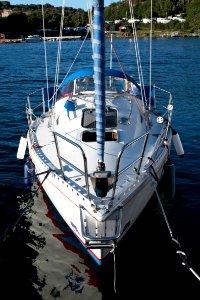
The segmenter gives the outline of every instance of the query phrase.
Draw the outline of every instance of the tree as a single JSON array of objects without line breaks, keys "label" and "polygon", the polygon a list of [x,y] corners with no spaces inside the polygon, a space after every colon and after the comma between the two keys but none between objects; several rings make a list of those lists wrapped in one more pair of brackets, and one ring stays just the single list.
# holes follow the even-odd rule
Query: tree
[{"label": "tree", "polygon": [[200,28],[200,0],[193,0],[190,4],[187,9],[187,20],[189,24],[190,27],[196,30],[199,30]]},{"label": "tree", "polygon": [[42,20],[42,16],[41,11],[35,11],[35,12],[30,14],[30,16],[29,14],[27,18],[29,33],[33,33],[38,29],[42,28],[43,24]]},{"label": "tree", "polygon": [[26,32],[28,25],[27,18],[26,14],[22,13],[14,13],[10,15],[7,18],[8,31],[12,32],[13,37],[17,37],[24,34]]}]

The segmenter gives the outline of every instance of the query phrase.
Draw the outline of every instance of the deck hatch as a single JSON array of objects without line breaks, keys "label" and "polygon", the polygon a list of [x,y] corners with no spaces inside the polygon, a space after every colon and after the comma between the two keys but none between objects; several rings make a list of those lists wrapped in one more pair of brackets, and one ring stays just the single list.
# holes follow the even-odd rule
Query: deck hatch
[{"label": "deck hatch", "polygon": [[[82,136],[82,141],[85,142],[95,142],[96,140],[96,131],[83,131]],[[116,130],[112,130],[114,131],[106,131],[105,134],[105,141],[118,141],[118,134]]]},{"label": "deck hatch", "polygon": [[[89,109],[87,108],[83,110],[83,111],[81,123],[82,127],[87,128],[96,129],[96,110],[94,109]],[[112,128],[117,127],[117,110],[113,108],[107,107],[106,110],[106,128]]]}]

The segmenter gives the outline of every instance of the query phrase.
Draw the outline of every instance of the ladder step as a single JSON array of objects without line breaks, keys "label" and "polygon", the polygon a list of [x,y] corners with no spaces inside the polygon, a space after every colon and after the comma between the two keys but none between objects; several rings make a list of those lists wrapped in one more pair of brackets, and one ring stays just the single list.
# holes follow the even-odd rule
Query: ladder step
[{"label": "ladder step", "polygon": [[87,244],[86,247],[90,249],[96,249],[109,248],[113,248],[113,244],[109,243],[111,244],[106,243],[108,244],[104,243],[106,244],[99,243],[95,244],[94,243],[90,244]]},{"label": "ladder step", "polygon": [[82,234],[86,241],[88,241],[88,245],[93,243],[95,245],[105,245],[105,247],[109,247],[108,245],[114,240],[118,239],[121,233],[122,213],[122,207],[118,207],[109,218],[104,221],[98,221],[94,218],[82,207],[80,207],[80,208],[81,230]]}]

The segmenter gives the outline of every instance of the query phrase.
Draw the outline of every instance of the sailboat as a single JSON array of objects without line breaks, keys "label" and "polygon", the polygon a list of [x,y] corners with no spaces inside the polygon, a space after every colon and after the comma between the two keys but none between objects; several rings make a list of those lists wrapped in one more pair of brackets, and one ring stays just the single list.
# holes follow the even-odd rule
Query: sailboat
[{"label": "sailboat", "polygon": [[91,36],[94,67],[68,73],[60,84],[53,88],[42,88],[39,105],[35,104],[34,93],[28,95],[26,109],[28,124],[28,130],[27,135],[21,137],[18,149],[17,157],[23,160],[28,146],[28,155],[24,168],[26,182],[30,188],[36,177],[50,200],[64,220],[98,265],[102,264],[106,257],[115,250],[117,243],[121,242],[126,234],[143,211],[156,189],[164,173],[165,164],[170,161],[170,150],[173,139],[179,156],[184,154],[178,133],[171,126],[173,107],[173,102],[171,93],[152,84],[145,85],[140,72],[138,81],[128,74],[121,66],[115,69],[105,64],[104,0],[93,0],[93,18]]}]

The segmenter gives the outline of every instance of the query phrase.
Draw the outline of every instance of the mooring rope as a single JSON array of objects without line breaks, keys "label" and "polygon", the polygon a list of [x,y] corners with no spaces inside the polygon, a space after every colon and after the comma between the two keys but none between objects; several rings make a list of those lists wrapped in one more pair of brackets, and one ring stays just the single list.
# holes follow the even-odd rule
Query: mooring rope
[{"label": "mooring rope", "polygon": [[7,227],[4,233],[1,238],[1,243],[5,242],[7,238],[11,236],[11,233],[15,233],[14,232],[19,222],[29,206],[29,205],[33,199],[31,191],[30,192],[24,195],[21,195],[21,199],[23,197],[29,196],[30,198],[22,212],[18,218],[12,226]]},{"label": "mooring rope", "polygon": [[21,195],[21,199],[23,197],[25,198],[26,196],[30,198],[23,210],[22,212],[15,222],[12,226],[7,227],[4,233],[1,238],[1,241],[2,243],[5,242],[8,237],[10,237],[11,233],[14,233],[18,224],[23,216],[27,210],[29,206],[29,205],[33,199],[33,195],[37,194],[38,190],[39,190],[43,183],[47,178],[51,171],[54,171],[50,169],[47,171],[45,171],[34,175],[34,176],[43,175],[41,174],[46,174],[42,182],[40,184],[39,182],[38,188],[34,191],[30,190],[27,194],[23,195]]},{"label": "mooring rope", "polygon": [[113,256],[113,261],[114,267],[113,272],[114,276],[113,274],[114,278],[114,292],[117,293],[116,284],[116,277],[117,279],[116,274],[116,252],[115,254],[116,245],[117,245],[114,241],[113,244],[113,250],[112,248]]},{"label": "mooring rope", "polygon": [[[176,255],[177,253],[182,261],[182,265],[186,267],[189,271],[191,271],[194,276],[200,281],[200,277],[194,270],[191,266],[188,260],[186,253],[183,251],[179,242],[175,237],[174,239],[173,233],[168,220],[162,204],[158,193],[157,189],[155,189],[155,193],[161,210],[166,224],[174,246],[175,246],[176,250]],[[152,170],[153,170],[153,174],[150,172],[152,176],[157,182],[159,184],[160,182],[153,166],[151,166]]]},{"label": "mooring rope", "polygon": [[173,237],[173,234],[170,226],[168,220],[161,202],[160,198],[158,194],[157,189],[156,188],[155,193],[160,207],[165,221],[169,232],[174,246],[175,246],[176,250],[177,255],[178,254],[182,261],[182,265],[184,266],[195,275],[195,276],[200,282],[200,277],[193,269],[190,265],[188,261],[186,253],[182,250],[181,246],[178,240]]}]

